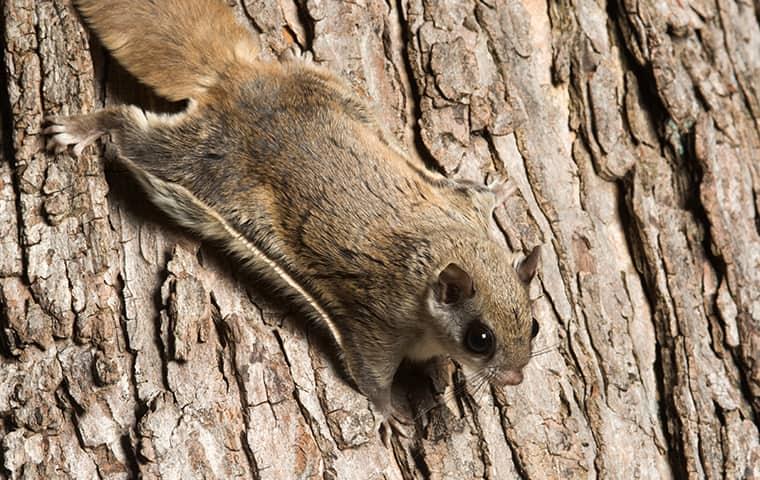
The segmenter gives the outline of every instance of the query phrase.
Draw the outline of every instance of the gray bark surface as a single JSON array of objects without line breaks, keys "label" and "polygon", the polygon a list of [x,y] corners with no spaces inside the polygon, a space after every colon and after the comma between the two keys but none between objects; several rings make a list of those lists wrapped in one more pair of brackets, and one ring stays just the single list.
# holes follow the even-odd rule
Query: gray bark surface
[{"label": "gray bark surface", "polygon": [[468,388],[455,369],[409,369],[399,383],[396,400],[418,418],[415,436],[382,446],[368,401],[344,381],[326,345],[286,305],[266,299],[266,292],[222,255],[166,222],[134,189],[124,173],[103,165],[101,148],[89,148],[81,159],[44,152],[43,116],[85,112],[113,103],[137,102],[145,108],[166,107],[110,60],[83,26],[69,0],[3,0],[2,148],[0,160],[0,479],[225,478],[283,479],[760,478],[760,2],[743,0],[479,0],[354,0],[244,0],[233,3],[242,21],[260,34],[270,59],[296,44],[365,94],[408,151],[452,177],[483,182],[488,172],[503,171],[520,189],[496,214],[507,247],[521,251],[543,243],[542,266],[530,292],[541,331],[523,384],[502,391]]}]

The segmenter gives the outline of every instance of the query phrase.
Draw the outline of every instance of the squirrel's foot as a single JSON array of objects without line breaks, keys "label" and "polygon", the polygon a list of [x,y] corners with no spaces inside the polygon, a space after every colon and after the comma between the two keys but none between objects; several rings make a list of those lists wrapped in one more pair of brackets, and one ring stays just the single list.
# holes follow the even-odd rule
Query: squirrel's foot
[{"label": "squirrel's foot", "polygon": [[292,45],[284,51],[279,55],[279,60],[282,62],[290,62],[299,61],[311,64],[313,64],[313,53],[308,50],[302,50],[294,45]]},{"label": "squirrel's foot", "polygon": [[389,449],[390,443],[390,439],[393,432],[402,437],[407,438],[411,437],[410,431],[414,424],[413,419],[393,408],[378,425],[378,432],[385,447]]},{"label": "squirrel's foot", "polygon": [[496,173],[489,175],[485,186],[493,193],[495,198],[494,203],[494,207],[499,207],[517,191],[517,187],[513,180],[506,179],[501,174]]},{"label": "squirrel's foot", "polygon": [[96,119],[89,115],[76,115],[67,117],[52,116],[45,119],[48,126],[43,131],[44,134],[49,136],[46,146],[48,150],[58,153],[64,152],[69,146],[73,145],[73,152],[75,156],[79,157],[85,148],[95,142],[95,141],[106,132],[99,130]]}]

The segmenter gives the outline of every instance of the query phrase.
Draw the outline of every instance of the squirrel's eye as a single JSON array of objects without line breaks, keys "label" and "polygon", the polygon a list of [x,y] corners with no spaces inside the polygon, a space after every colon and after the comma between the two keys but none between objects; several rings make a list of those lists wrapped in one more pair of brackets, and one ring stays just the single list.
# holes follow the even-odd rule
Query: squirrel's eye
[{"label": "squirrel's eye", "polygon": [[532,325],[531,338],[535,338],[538,335],[539,331],[539,324],[536,320],[532,320]]},{"label": "squirrel's eye", "polygon": [[492,353],[494,346],[494,335],[490,328],[480,322],[476,321],[470,324],[465,335],[465,345],[468,350],[474,353],[482,355]]}]

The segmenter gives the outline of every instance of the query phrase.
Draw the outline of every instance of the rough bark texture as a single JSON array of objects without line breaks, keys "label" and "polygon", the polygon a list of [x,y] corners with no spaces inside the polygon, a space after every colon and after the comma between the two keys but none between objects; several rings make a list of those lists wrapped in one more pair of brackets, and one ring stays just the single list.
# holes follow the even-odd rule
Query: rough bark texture
[{"label": "rough bark texture", "polygon": [[507,244],[517,250],[544,243],[541,271],[531,290],[541,330],[535,346],[548,352],[533,359],[522,385],[502,391],[472,392],[455,371],[448,386],[440,370],[430,383],[412,369],[398,396],[418,418],[416,436],[382,446],[366,399],[346,384],[331,362],[330,347],[317,342],[286,307],[264,300],[256,282],[186,233],[173,228],[136,193],[121,172],[105,170],[97,148],[79,158],[44,153],[43,116],[89,111],[104,104],[136,101],[151,108],[159,104],[102,53],[67,0],[3,0],[2,157],[0,161],[0,478],[253,478],[257,479],[540,478],[760,478],[760,27],[760,3],[747,0],[396,0],[241,0],[234,5],[242,21],[260,33],[271,58],[295,43],[364,92],[408,149],[451,176],[482,181],[487,171],[502,170],[519,185],[519,193],[496,213]]}]

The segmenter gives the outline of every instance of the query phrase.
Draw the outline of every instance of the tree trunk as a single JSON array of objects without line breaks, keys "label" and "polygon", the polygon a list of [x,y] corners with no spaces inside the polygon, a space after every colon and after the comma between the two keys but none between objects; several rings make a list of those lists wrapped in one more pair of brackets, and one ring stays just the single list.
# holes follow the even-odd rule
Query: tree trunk
[{"label": "tree trunk", "polygon": [[104,168],[100,150],[92,147],[81,159],[45,153],[41,126],[45,115],[87,112],[109,103],[136,102],[146,108],[177,108],[156,99],[105,55],[67,0],[3,0],[2,157],[0,161],[0,478],[167,478],[344,479],[451,478],[760,478],[760,27],[760,2],[745,0],[547,0],[355,0],[236,0],[239,18],[260,33],[269,58],[295,43],[368,96],[406,148],[449,176],[483,181],[488,171],[503,171],[520,189],[495,215],[508,247],[519,251],[543,243],[542,265],[531,292],[541,331],[523,384],[502,391],[467,388],[454,368],[420,369],[405,369],[395,399],[417,416],[416,435],[382,446],[368,401],[346,383],[332,360],[334,347],[321,341],[284,305],[270,301],[255,280],[150,208],[122,172]]}]

